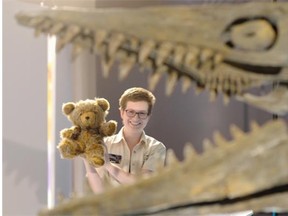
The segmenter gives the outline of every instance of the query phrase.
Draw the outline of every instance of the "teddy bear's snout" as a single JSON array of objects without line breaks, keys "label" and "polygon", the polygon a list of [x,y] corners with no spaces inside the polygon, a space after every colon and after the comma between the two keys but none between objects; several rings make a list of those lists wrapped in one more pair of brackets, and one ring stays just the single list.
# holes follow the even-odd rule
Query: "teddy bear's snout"
[{"label": "teddy bear's snout", "polygon": [[87,113],[82,114],[80,118],[81,118],[82,123],[84,124],[83,127],[85,124],[85,127],[94,125],[95,123],[95,113],[91,112],[87,112]]}]

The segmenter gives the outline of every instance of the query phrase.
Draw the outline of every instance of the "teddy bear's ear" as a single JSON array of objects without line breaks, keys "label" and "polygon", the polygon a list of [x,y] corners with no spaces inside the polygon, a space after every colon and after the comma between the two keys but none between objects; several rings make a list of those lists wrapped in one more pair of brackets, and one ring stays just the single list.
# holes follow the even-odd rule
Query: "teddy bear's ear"
[{"label": "teddy bear's ear", "polygon": [[109,110],[110,109],[110,105],[108,101],[109,100],[107,100],[104,98],[98,98],[94,99],[96,100],[98,104],[103,110],[104,111]]},{"label": "teddy bear's ear", "polygon": [[69,102],[62,105],[62,111],[65,115],[69,115],[75,108],[75,104],[71,102]]}]

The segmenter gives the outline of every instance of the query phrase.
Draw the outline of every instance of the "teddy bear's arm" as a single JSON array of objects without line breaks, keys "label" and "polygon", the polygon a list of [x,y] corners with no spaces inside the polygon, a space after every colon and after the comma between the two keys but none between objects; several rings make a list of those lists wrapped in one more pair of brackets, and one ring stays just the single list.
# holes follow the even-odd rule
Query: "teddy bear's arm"
[{"label": "teddy bear's arm", "polygon": [[110,136],[116,133],[117,127],[117,122],[113,120],[110,120],[110,121],[103,123],[100,127],[100,133],[104,135],[105,136]]},{"label": "teddy bear's arm", "polygon": [[60,133],[62,138],[64,138],[75,139],[73,140],[77,139],[81,132],[81,128],[78,126],[72,126],[74,127],[63,129],[63,131],[62,129]]}]

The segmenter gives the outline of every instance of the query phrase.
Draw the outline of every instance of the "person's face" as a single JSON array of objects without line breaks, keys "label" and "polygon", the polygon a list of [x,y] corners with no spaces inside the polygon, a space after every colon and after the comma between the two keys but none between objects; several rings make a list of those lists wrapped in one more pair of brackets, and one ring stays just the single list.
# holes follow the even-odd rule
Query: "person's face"
[{"label": "person's face", "polygon": [[145,101],[139,101],[135,102],[131,101],[128,101],[125,110],[120,109],[120,113],[124,127],[128,129],[137,130],[143,130],[146,126],[148,122],[150,117],[148,114],[148,103]]}]

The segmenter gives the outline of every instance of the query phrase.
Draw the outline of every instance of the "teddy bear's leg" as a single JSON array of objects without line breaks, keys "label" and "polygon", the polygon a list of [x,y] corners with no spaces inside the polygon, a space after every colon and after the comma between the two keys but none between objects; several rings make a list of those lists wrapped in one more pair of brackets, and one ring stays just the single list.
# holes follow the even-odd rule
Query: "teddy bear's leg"
[{"label": "teddy bear's leg", "polygon": [[104,165],[105,161],[105,160],[99,157],[88,157],[87,159],[90,165],[91,165],[97,168],[98,167],[100,167]]},{"label": "teddy bear's leg", "polygon": [[104,165],[105,161],[104,156],[105,152],[105,148],[104,145],[96,144],[94,144],[93,147],[86,151],[87,159],[90,164],[95,167],[99,167],[103,165]]},{"label": "teddy bear's leg", "polygon": [[67,139],[63,139],[59,144],[57,147],[61,155],[61,158],[71,159],[80,154],[84,152],[84,150],[82,146],[79,142],[73,140]]}]

